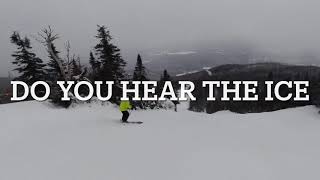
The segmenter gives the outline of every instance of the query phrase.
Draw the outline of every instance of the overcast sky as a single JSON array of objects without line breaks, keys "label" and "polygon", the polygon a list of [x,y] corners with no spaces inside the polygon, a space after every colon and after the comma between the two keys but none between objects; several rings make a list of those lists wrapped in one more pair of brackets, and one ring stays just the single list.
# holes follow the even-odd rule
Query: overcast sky
[{"label": "overcast sky", "polygon": [[[61,35],[58,48],[63,51],[63,44],[66,40],[70,41],[73,52],[80,55],[83,60],[88,57],[89,52],[95,44],[96,25],[101,24],[109,27],[116,43],[119,47],[127,60],[132,60],[136,57],[129,55],[151,48],[156,48],[179,45],[224,40],[240,39],[254,43],[268,50],[288,52],[303,51],[320,51],[320,45],[320,1],[316,0],[0,0],[0,76],[6,76],[8,71],[12,68],[10,55],[14,50],[14,46],[10,44],[9,38],[13,30],[18,30],[22,35],[34,36],[43,28],[49,25],[53,26],[54,30]],[[35,50],[41,57],[45,57],[45,49],[38,42],[33,41]]]}]

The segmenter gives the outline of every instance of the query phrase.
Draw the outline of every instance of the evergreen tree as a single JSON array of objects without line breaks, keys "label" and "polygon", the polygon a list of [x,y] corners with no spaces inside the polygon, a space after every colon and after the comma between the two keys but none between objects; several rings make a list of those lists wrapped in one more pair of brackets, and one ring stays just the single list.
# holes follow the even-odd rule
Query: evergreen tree
[{"label": "evergreen tree", "polygon": [[[49,61],[47,65],[48,67],[47,71],[49,75],[49,78],[52,80],[62,79],[61,71],[59,65],[55,59],[54,59],[50,53],[49,54]],[[54,44],[52,42],[52,47],[53,53],[57,56],[59,56],[59,53],[61,52],[57,51],[57,50]]]},{"label": "evergreen tree", "polygon": [[97,72],[101,71],[100,70],[100,68],[101,62],[97,61],[94,56],[92,52],[90,52],[89,62],[91,66],[92,70],[92,75],[93,79],[95,79],[97,74]]},{"label": "evergreen tree", "polygon": [[160,81],[164,82],[167,81],[171,81],[171,77],[168,73],[167,70],[164,70],[163,75],[161,77]]},{"label": "evergreen tree", "polygon": [[32,85],[34,82],[45,79],[45,73],[43,69],[45,65],[44,65],[42,60],[36,56],[36,54],[32,52],[32,48],[30,42],[30,41],[27,37],[23,38],[21,38],[18,32],[13,32],[13,33],[10,38],[12,43],[16,45],[17,47],[17,51],[16,51],[11,55],[16,59],[12,62],[19,67],[13,69],[19,72],[21,74],[15,79],[18,80],[23,81],[29,85]]},{"label": "evergreen tree", "polygon": [[81,74],[82,72],[81,68],[80,59],[79,57],[76,59],[73,57],[71,61],[71,66],[70,64],[72,76],[77,76]]},{"label": "evergreen tree", "polygon": [[162,76],[161,74],[158,90],[158,95],[160,95],[163,89],[163,87],[166,81],[171,81],[171,77],[168,73],[167,70],[164,70]]},{"label": "evergreen tree", "polygon": [[125,76],[124,67],[126,63],[122,58],[120,54],[120,49],[111,42],[112,38],[109,31],[105,26],[98,26],[98,30],[97,28],[98,33],[96,37],[99,41],[97,45],[94,47],[97,60],[101,62],[102,65],[100,70],[99,71],[97,80],[108,81],[114,81],[115,85],[114,86],[113,96],[111,100],[111,101],[115,102],[117,97],[119,97],[121,93],[120,90],[120,82]]},{"label": "evergreen tree", "polygon": [[168,70],[164,70],[162,76],[161,74],[160,80],[158,84],[159,84],[157,87],[157,95],[160,96],[163,89],[163,87],[166,81],[171,81],[171,78],[167,71]]},{"label": "evergreen tree", "polygon": [[267,76],[267,80],[271,81],[274,80],[273,72],[271,72],[273,71],[269,72]]},{"label": "evergreen tree", "polygon": [[[138,53],[137,60],[134,72],[133,71],[133,76],[132,80],[135,81],[146,81],[148,80],[144,65],[143,65],[141,56]],[[139,101],[135,101],[137,102],[133,102],[134,106],[137,106],[142,109],[146,109],[148,106],[149,108],[152,103],[153,102]],[[143,85],[140,85],[139,88],[139,95],[141,98],[144,94],[144,89]]]},{"label": "evergreen tree", "polygon": [[142,62],[142,58],[141,58],[140,54],[138,54],[137,59],[136,65],[135,68],[133,75],[133,81],[146,81],[148,80],[146,70],[145,72],[145,68]]},{"label": "evergreen tree", "polygon": [[[161,76],[160,80],[159,85],[157,88],[157,95],[160,96],[163,90],[163,87],[166,81],[171,81],[172,84],[174,89],[175,94],[177,97],[177,90],[178,86],[177,82],[173,82],[171,77],[167,71],[168,70],[164,70],[162,75]],[[177,111],[177,104],[179,104],[179,101],[172,101],[174,104],[175,105],[174,110]],[[169,98],[168,96],[167,98]]]}]

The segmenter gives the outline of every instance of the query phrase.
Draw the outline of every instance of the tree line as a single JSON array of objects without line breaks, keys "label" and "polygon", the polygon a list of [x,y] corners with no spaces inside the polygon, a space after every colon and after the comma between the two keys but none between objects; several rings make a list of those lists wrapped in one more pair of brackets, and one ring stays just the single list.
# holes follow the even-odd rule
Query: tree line
[{"label": "tree line", "polygon": [[[89,53],[89,67],[82,66],[80,57],[70,53],[71,47],[69,42],[65,43],[66,57],[62,58],[61,51],[58,50],[55,43],[59,36],[57,33],[56,35],[50,26],[38,33],[39,38],[38,41],[45,46],[48,56],[48,61],[46,63],[34,53],[30,40],[27,36],[23,37],[15,30],[10,37],[11,43],[15,44],[17,49],[13,52],[12,57],[15,59],[11,62],[17,67],[14,70],[19,74],[14,80],[22,81],[30,86],[37,81],[47,81],[51,86],[51,93],[50,98],[53,103],[66,107],[70,106],[70,104],[78,101],[74,98],[70,101],[61,101],[62,92],[56,83],[56,81],[80,81],[82,80],[91,82],[96,81],[113,81],[114,83],[112,96],[110,100],[113,103],[119,103],[122,92],[120,85],[120,81],[124,80],[143,81],[149,80],[146,68],[143,64],[141,55],[137,54],[137,60],[135,68],[132,75],[129,75],[125,70],[126,62],[121,55],[120,50],[112,41],[112,37],[107,27],[98,25],[97,28],[97,33],[95,36],[97,43]],[[157,102],[145,102],[139,101],[134,103],[135,107],[143,109],[150,108],[161,108],[161,103]],[[167,81],[173,80],[165,69],[159,81],[160,85]],[[102,86],[101,91],[101,96],[108,94],[106,86]],[[80,89],[81,94],[85,95],[89,91],[84,87]],[[36,93],[40,95],[44,90],[40,88],[36,89]],[[157,93],[161,94],[161,87],[158,85]],[[140,93],[143,93],[143,88],[141,85],[140,89]]]},{"label": "tree line", "polygon": [[[213,76],[203,75],[199,79],[193,80],[195,87],[194,94],[197,99],[196,101],[191,101],[189,109],[193,111],[210,113],[209,114],[224,110],[229,110],[238,113],[255,113],[273,111],[287,108],[310,105],[315,105],[320,107],[320,68],[315,66],[303,66],[274,63],[260,63],[252,65],[248,64],[239,65],[233,64],[217,66],[211,70]],[[215,101],[207,101],[208,93],[208,88],[202,88],[202,81],[209,81],[219,81],[223,80],[230,81],[257,81],[258,85],[256,94],[260,97],[258,101],[235,101],[231,98],[235,96],[232,94],[230,95],[231,101],[222,101],[220,100],[224,90],[220,87],[215,89],[214,94],[217,100]],[[310,101],[295,101],[292,99],[285,101],[276,100],[272,101],[266,101],[264,100],[267,95],[265,81],[273,81],[275,84],[281,81],[309,81],[308,93],[310,97]],[[295,94],[296,92],[295,88],[289,89],[285,87],[281,87],[279,90],[280,95],[284,97],[291,93]],[[244,87],[240,85],[240,96],[243,96],[244,92]],[[231,84],[230,84],[230,89],[235,87]]]}]

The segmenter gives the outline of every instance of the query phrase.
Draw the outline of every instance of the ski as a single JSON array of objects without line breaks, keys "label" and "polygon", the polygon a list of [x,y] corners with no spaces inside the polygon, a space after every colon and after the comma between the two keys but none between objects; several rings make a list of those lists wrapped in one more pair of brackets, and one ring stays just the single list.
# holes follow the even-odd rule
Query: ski
[{"label": "ski", "polygon": [[140,121],[129,121],[125,122],[121,122],[124,124],[142,124],[144,122]]}]

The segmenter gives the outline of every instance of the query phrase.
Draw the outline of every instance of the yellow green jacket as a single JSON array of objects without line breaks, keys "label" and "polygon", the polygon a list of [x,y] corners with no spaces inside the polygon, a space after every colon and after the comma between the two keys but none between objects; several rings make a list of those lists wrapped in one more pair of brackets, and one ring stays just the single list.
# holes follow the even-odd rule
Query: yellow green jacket
[{"label": "yellow green jacket", "polygon": [[126,111],[132,108],[131,103],[130,105],[130,101],[121,101],[120,106],[120,111]]}]

